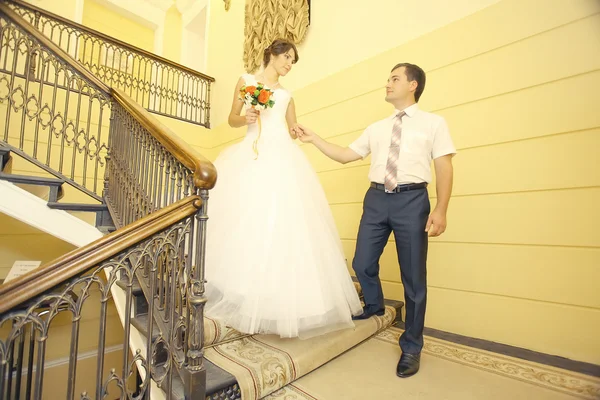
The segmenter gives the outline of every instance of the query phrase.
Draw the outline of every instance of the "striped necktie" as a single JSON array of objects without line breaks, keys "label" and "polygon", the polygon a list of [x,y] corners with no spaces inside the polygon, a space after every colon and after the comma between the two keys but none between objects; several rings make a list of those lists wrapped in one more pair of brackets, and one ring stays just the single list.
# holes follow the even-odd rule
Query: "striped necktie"
[{"label": "striped necktie", "polygon": [[397,186],[397,161],[399,157],[401,136],[402,132],[402,118],[406,113],[403,110],[394,117],[394,123],[388,157],[386,167],[384,186],[389,191],[395,190]]}]

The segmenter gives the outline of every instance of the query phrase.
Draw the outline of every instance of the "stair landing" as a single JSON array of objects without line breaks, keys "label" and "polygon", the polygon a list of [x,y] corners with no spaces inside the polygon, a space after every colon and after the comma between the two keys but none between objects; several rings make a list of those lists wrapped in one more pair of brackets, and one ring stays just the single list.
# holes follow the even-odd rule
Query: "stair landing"
[{"label": "stair landing", "polygon": [[391,306],[386,306],[386,313],[380,317],[375,316],[367,320],[355,321],[355,328],[342,330],[305,340],[297,339],[283,339],[274,335],[255,335],[238,339],[230,342],[218,344],[205,350],[205,357],[212,363],[230,373],[235,377],[240,388],[243,400],[258,400],[278,390],[323,365],[390,326],[396,317],[396,309]]}]

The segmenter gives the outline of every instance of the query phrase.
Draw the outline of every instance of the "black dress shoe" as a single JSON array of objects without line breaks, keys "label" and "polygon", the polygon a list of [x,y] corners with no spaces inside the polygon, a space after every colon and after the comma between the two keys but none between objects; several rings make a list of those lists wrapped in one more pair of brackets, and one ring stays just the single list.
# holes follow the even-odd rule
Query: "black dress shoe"
[{"label": "black dress shoe", "polygon": [[363,310],[363,313],[357,316],[352,316],[352,320],[362,320],[367,319],[374,315],[381,316],[385,315],[385,309],[381,309],[383,310],[378,310],[374,312],[368,311]]},{"label": "black dress shoe", "polygon": [[403,353],[401,356],[397,366],[397,376],[402,378],[409,377],[417,373],[419,369],[420,365],[420,354],[415,354]]}]

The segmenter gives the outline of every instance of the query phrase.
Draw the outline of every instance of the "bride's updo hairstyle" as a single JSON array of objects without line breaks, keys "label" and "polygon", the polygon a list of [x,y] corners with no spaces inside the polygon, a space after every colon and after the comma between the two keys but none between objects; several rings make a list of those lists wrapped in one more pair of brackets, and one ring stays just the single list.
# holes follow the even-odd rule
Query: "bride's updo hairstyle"
[{"label": "bride's updo hairstyle", "polygon": [[293,43],[283,39],[275,39],[271,44],[271,45],[264,50],[263,62],[265,67],[268,65],[271,58],[271,56],[275,56],[286,53],[291,49],[295,50],[294,51],[295,57],[294,64],[299,60],[298,52],[296,47]]}]

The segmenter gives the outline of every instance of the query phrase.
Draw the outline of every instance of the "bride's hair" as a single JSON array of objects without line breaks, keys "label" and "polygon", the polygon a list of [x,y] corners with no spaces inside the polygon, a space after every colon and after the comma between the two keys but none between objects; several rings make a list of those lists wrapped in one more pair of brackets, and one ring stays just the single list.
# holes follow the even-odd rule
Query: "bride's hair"
[{"label": "bride's hair", "polygon": [[299,59],[298,52],[296,46],[292,42],[282,39],[275,39],[271,44],[271,45],[264,50],[263,62],[265,67],[267,66],[272,56],[276,56],[287,52],[293,48],[295,56],[294,62],[295,64]]}]

